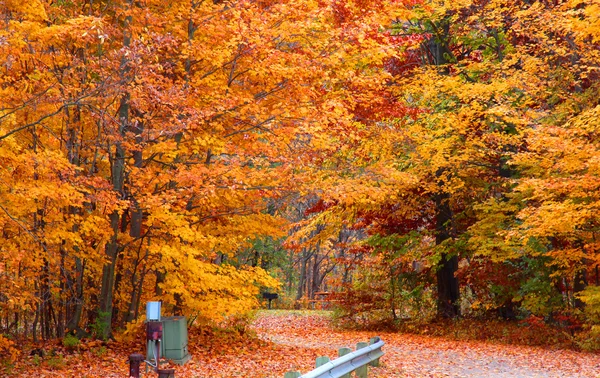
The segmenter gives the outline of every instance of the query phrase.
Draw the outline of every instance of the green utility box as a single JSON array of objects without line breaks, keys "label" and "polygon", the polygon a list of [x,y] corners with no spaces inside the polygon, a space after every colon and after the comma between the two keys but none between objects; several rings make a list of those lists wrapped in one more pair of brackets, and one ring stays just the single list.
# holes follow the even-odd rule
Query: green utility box
[{"label": "green utility box", "polygon": [[174,316],[172,317],[166,317],[162,318],[163,326],[163,356],[167,359],[172,361],[177,364],[182,365],[189,361],[191,357],[188,351],[188,343],[187,322],[185,316]]},{"label": "green utility box", "polygon": [[[160,343],[161,357],[172,361],[177,364],[182,365],[189,361],[191,357],[188,351],[188,343],[187,322],[185,316],[174,316],[170,317],[162,317],[160,321],[162,324],[162,338]],[[147,353],[147,359],[150,360],[154,357],[149,343],[149,347]]]}]

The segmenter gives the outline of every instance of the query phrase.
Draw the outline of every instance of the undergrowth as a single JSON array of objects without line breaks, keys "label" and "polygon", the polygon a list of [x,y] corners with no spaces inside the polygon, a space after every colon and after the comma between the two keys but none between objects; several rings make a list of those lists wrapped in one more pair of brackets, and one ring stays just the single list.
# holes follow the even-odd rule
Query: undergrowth
[{"label": "undergrowth", "polygon": [[600,350],[600,327],[592,326],[588,327],[584,326],[576,331],[557,325],[548,324],[542,319],[534,316],[521,320],[461,318],[455,319],[432,319],[427,321],[409,320],[394,320],[382,318],[376,321],[364,322],[345,322],[343,318],[333,316],[333,323],[337,328],[370,331],[386,331],[440,337],[456,340],[467,341],[482,341],[515,345],[539,346],[550,348],[570,349],[580,351],[596,352]]}]

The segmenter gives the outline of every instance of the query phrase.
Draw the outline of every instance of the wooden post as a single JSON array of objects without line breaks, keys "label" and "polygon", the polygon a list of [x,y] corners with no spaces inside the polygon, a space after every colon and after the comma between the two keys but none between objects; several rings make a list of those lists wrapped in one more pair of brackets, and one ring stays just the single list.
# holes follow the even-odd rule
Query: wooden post
[{"label": "wooden post", "polygon": [[[343,347],[338,350],[338,356],[341,357],[348,354],[352,352],[352,349],[347,347]],[[350,373],[347,373],[340,377],[341,378],[350,378]]]},{"label": "wooden post", "polygon": [[297,378],[301,376],[301,373],[296,371],[285,372],[284,378]]},{"label": "wooden post", "polygon": [[[355,376],[358,378],[367,378],[367,374],[368,364],[357,368],[355,371]],[[366,342],[361,342],[357,343],[356,348],[357,350],[363,348],[367,347],[369,344]]]},{"label": "wooden post", "polygon": [[[378,357],[377,359],[369,363],[369,365],[374,367],[378,367],[380,366],[380,362]],[[376,342],[380,340],[379,337],[374,337],[370,339],[370,345],[375,344]]]},{"label": "wooden post", "polygon": [[316,359],[316,366],[317,368],[329,362],[330,362],[330,358],[326,356],[321,356]]}]

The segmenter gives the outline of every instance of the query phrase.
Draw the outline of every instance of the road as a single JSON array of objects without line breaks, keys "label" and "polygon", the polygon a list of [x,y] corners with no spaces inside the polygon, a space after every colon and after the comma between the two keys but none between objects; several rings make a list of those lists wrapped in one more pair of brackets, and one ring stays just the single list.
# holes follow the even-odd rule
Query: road
[{"label": "road", "polygon": [[[392,333],[381,333],[377,334],[386,342],[380,368],[373,368],[370,377],[433,377],[540,378],[589,378],[600,377],[600,355],[564,350],[551,350],[542,348],[488,343],[477,341],[462,341],[446,340],[441,338]],[[256,321],[254,327],[259,337],[285,347],[299,347],[307,349],[329,350],[329,355],[333,358],[337,349],[367,340],[376,334],[365,332],[338,331],[332,328],[326,316],[298,314],[273,313],[263,312]]]}]

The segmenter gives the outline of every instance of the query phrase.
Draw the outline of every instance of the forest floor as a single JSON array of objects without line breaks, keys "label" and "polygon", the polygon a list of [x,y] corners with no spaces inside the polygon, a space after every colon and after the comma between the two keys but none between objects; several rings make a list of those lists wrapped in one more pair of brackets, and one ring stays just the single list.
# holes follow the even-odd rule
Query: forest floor
[{"label": "forest floor", "polygon": [[[548,348],[499,344],[481,341],[460,341],[437,337],[397,333],[336,330],[330,323],[328,313],[319,312],[274,310],[259,312],[250,329],[233,331],[195,330],[190,333],[190,350],[193,360],[183,366],[174,366],[177,378],[190,377],[271,377],[282,378],[286,371],[295,370],[305,373],[311,370],[317,356],[328,356],[333,359],[340,347],[351,347],[378,334],[386,344],[380,367],[370,369],[369,377],[594,377],[600,377],[600,355],[566,350],[555,350]],[[87,342],[82,344],[75,351],[66,351],[57,341],[54,346],[45,344],[46,353],[43,358],[25,353],[13,363],[4,362],[0,367],[5,376],[36,377],[127,377],[129,353],[144,351],[143,345],[137,344]],[[157,377],[149,372],[142,377]]]}]

